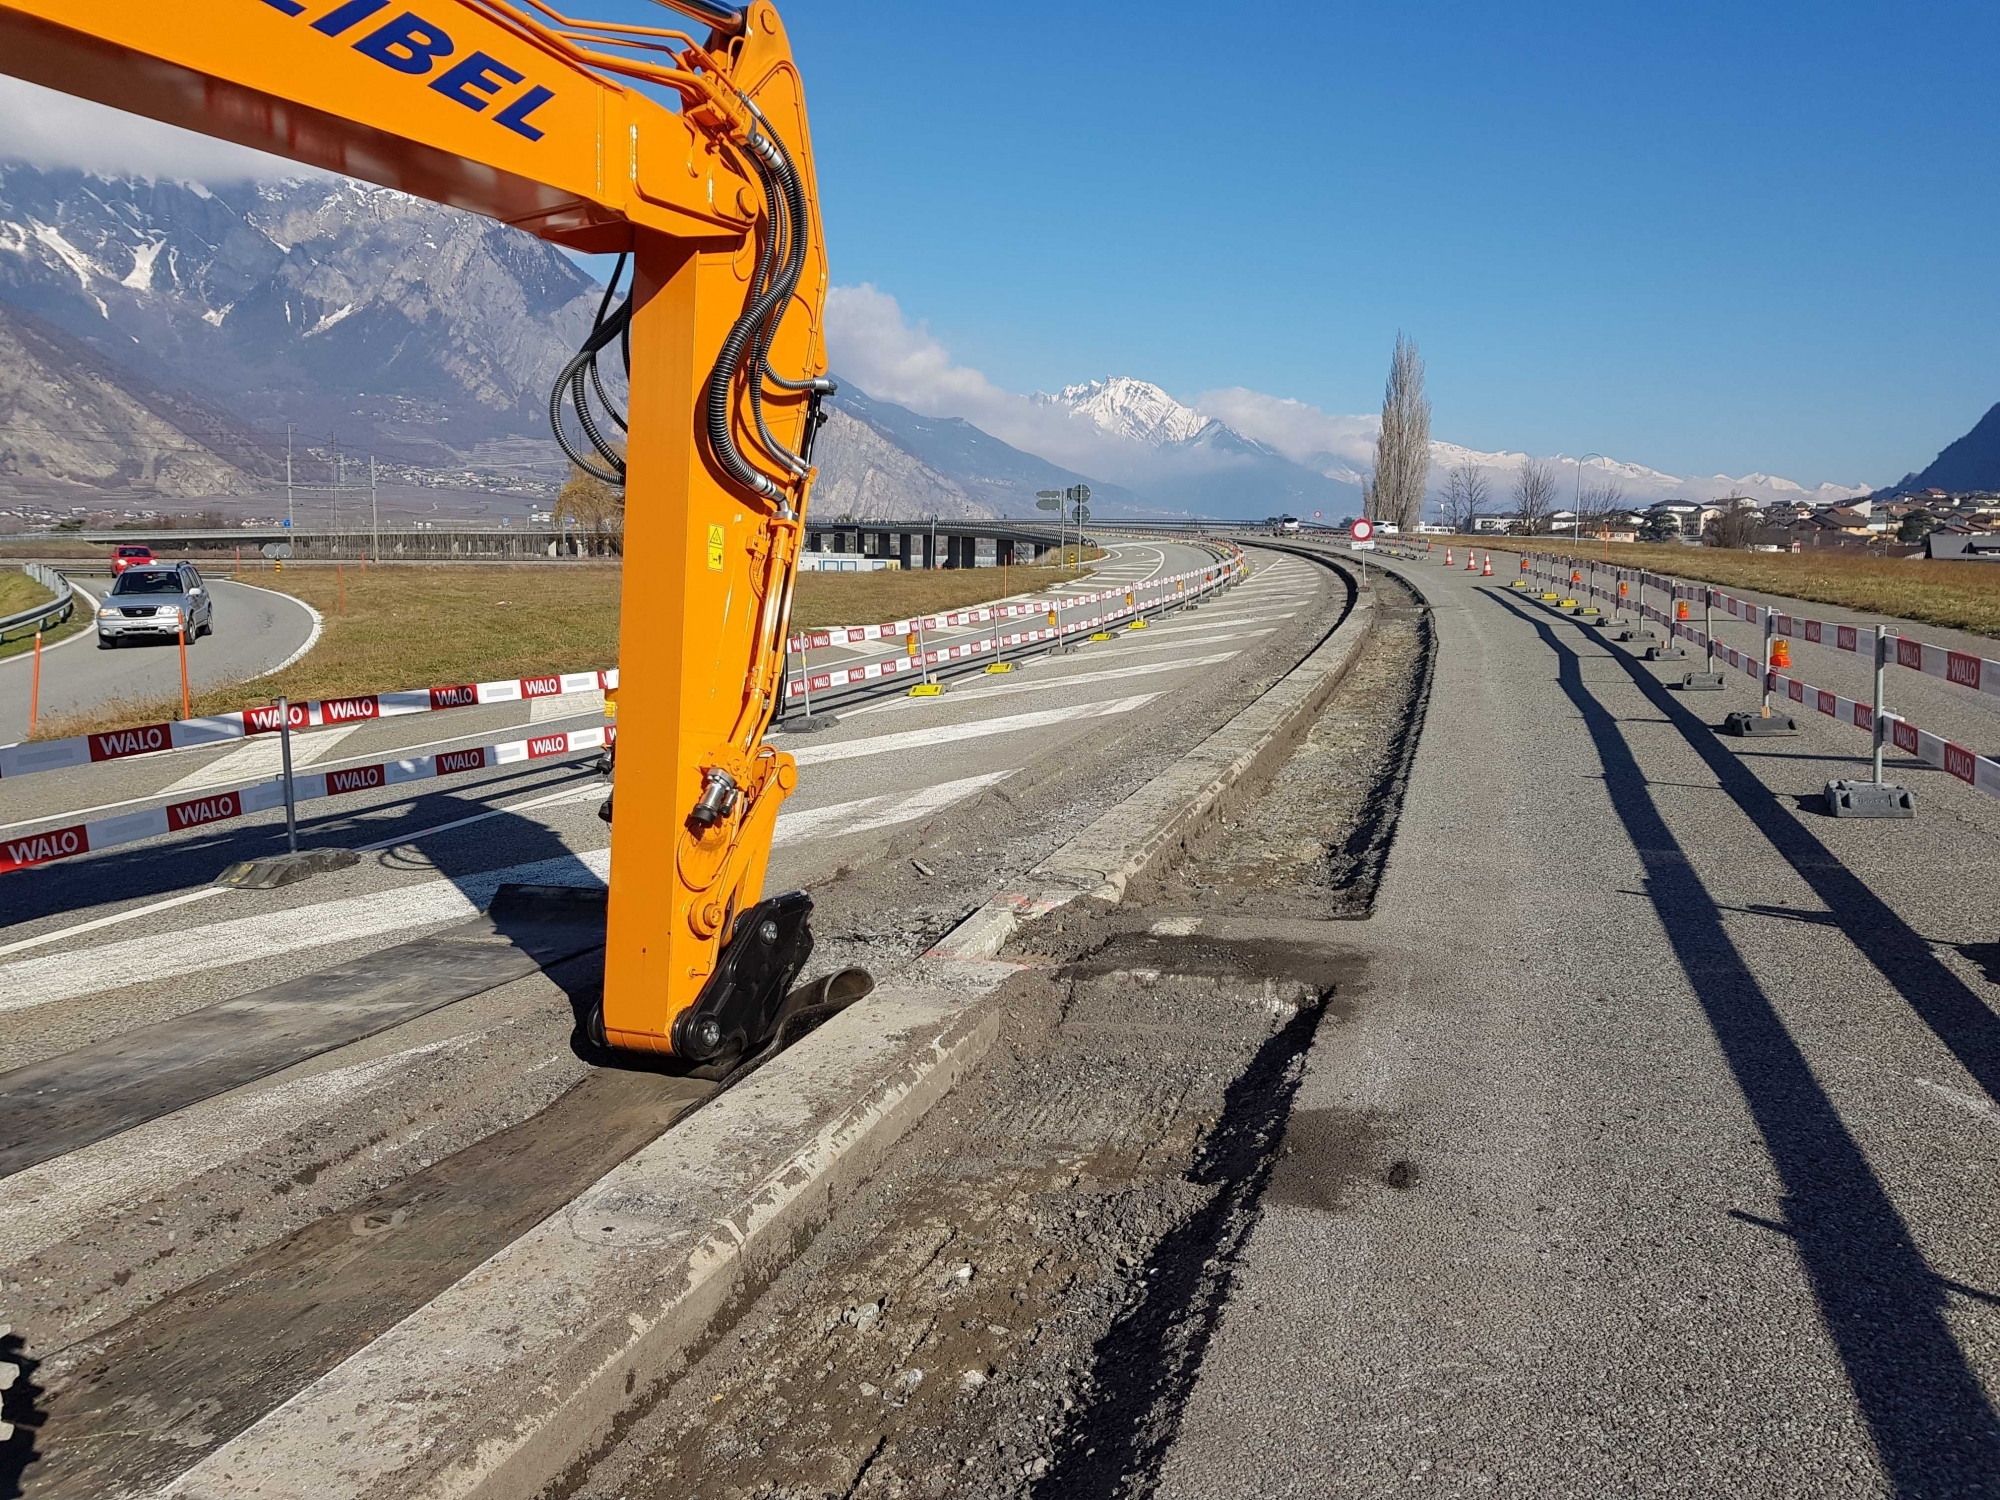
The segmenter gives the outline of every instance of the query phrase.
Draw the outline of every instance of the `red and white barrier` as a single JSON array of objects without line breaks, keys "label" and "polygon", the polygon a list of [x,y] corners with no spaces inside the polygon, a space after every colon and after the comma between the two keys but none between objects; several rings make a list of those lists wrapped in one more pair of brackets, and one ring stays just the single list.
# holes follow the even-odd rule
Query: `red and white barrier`
[{"label": "red and white barrier", "polygon": [[[786,700],[801,700],[808,694],[842,690],[850,686],[1007,649],[1094,631],[1141,614],[1165,601],[1139,602],[1135,590],[1113,589],[1059,601],[1047,601],[1027,606],[1005,606],[1010,612],[1042,613],[1133,593],[1136,602],[1104,614],[1025,631],[995,635],[924,649],[920,653],[816,670],[787,679]],[[1212,570],[1148,582],[1147,588],[1184,582],[1186,578],[1202,577],[1203,583],[1191,592],[1198,596],[1232,577],[1242,564],[1236,558]],[[907,621],[891,626],[852,628],[881,629],[887,639],[914,633],[915,622]]]},{"label": "red and white barrier", "polygon": [[876,624],[835,626],[797,633],[790,638],[790,650],[799,652],[867,642],[873,640],[901,640],[910,634],[1038,615],[1087,606],[1129,593],[1175,589],[1197,579],[1208,585],[1242,567],[1240,554],[1208,568],[1147,580],[1141,584],[1073,595],[1059,599],[1016,601]]},{"label": "red and white barrier", "polygon": [[[1702,585],[1644,570],[1613,570],[1615,574],[1676,597],[1696,601],[1711,593],[1715,608],[1754,626],[1762,627],[1768,617],[1776,634],[1858,654],[1861,639],[1872,639],[1871,627],[1838,624],[1789,613]],[[2000,661],[1929,644],[1899,632],[1893,663],[1959,685],[2000,697]],[[1593,585],[1589,591],[1596,597],[1612,597]],[[1543,568],[1543,577],[1557,576],[1550,570]]]},{"label": "red and white barrier", "polygon": [[[218,792],[172,804],[48,830],[0,842],[0,872],[32,867],[90,852],[217,823],[284,806],[284,784],[281,777],[236,790]],[[294,776],[296,803],[482,769],[603,749],[615,736],[615,728],[609,726],[535,736],[525,739],[369,765]]]},{"label": "red and white barrier", "polygon": [[[278,705],[268,704],[225,715],[155,724],[43,742],[27,742],[0,748],[0,779],[180,749],[194,748],[278,731],[281,725]],[[493,682],[427,688],[289,704],[290,728],[297,730],[467,707],[529,700],[617,687],[616,668],[601,672],[559,673]]]},{"label": "red and white barrier", "polygon": [[[1787,673],[1771,670],[1766,681],[1763,659],[1711,638],[1691,621],[1675,621],[1669,612],[1648,606],[1641,611],[1720,662],[1737,669],[1789,701],[1874,735],[1874,706],[1819,687]],[[1990,796],[2000,799],[2000,762],[1933,733],[1886,709],[1882,715],[1888,743]],[[1897,649],[1891,661],[1949,682],[1987,692],[2000,692],[2000,664],[1893,634]],[[1734,616],[1760,626],[1769,615],[1775,632],[1858,654],[1860,639],[1874,640],[1873,628],[1802,619],[1717,592],[1715,602],[1720,609],[1726,599]],[[1677,597],[1702,597],[1703,586],[1642,572],[1643,582]],[[1591,584],[1583,592],[1606,600],[1615,596]],[[1550,581],[1566,582],[1560,574],[1545,568],[1534,570]]]}]

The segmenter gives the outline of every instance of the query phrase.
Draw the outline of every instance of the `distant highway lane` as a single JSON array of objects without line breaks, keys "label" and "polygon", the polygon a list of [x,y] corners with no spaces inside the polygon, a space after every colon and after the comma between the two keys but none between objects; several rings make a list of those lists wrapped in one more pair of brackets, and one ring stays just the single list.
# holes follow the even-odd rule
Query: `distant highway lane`
[{"label": "distant highway lane", "polygon": [[[196,690],[252,679],[277,667],[305,646],[317,625],[313,613],[305,604],[277,592],[209,577],[215,601],[213,634],[188,644],[190,682]],[[90,628],[43,651],[40,710],[44,716],[86,710],[121,699],[140,701],[178,699],[180,688],[178,649],[173,643],[127,645],[111,651],[97,647],[94,629]],[[28,734],[33,669],[32,652],[0,661],[0,743],[18,742]],[[100,599],[112,584],[110,574],[69,573],[80,590]],[[94,607],[79,598],[80,610]]]}]

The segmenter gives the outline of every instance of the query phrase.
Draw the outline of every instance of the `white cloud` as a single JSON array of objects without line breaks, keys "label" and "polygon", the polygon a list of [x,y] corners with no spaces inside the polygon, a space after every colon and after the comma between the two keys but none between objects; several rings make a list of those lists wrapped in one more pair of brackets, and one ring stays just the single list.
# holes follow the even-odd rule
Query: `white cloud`
[{"label": "white cloud", "polygon": [[318,175],[316,169],[12,78],[0,75],[0,159],[18,159],[40,168],[76,168],[105,175],[165,178],[209,183]]},{"label": "white cloud", "polygon": [[1355,481],[1372,466],[1379,415],[1334,415],[1295,399],[1277,397],[1239,387],[1206,392],[1193,403],[1204,414],[1222,421],[1245,436],[1264,443],[1292,461],[1345,481]]},{"label": "white cloud", "polygon": [[1061,405],[1004,390],[975,369],[954,362],[947,347],[922,324],[907,322],[895,298],[871,284],[830,289],[827,316],[830,369],[873,396],[933,417],[959,417],[1011,445],[1088,476],[1119,484],[1144,486],[1150,479],[1181,476],[1238,462],[1228,455],[1204,450],[1162,449],[1117,435]]}]

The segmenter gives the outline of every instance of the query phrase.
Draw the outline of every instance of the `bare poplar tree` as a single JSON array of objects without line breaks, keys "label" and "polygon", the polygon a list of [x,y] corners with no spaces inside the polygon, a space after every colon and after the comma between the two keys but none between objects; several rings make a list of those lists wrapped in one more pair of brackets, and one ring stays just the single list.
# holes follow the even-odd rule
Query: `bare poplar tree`
[{"label": "bare poplar tree", "polygon": [[1556,504],[1557,476],[1553,465],[1544,460],[1528,459],[1517,478],[1513,493],[1515,508],[1523,530],[1530,534],[1539,534],[1547,530]]},{"label": "bare poplar tree", "polygon": [[1462,532],[1473,531],[1475,521],[1487,502],[1490,494],[1489,484],[1482,470],[1470,461],[1455,466],[1448,471],[1443,499],[1444,520],[1453,530]]},{"label": "bare poplar tree", "polygon": [[1598,521],[1624,509],[1625,493],[1621,484],[1614,479],[1606,479],[1583,490],[1578,506],[1579,515],[1586,521]]},{"label": "bare poplar tree", "polygon": [[1420,523],[1428,475],[1431,406],[1424,392],[1425,367],[1415,344],[1399,332],[1385,389],[1373,479],[1368,494],[1372,518],[1410,532]]}]

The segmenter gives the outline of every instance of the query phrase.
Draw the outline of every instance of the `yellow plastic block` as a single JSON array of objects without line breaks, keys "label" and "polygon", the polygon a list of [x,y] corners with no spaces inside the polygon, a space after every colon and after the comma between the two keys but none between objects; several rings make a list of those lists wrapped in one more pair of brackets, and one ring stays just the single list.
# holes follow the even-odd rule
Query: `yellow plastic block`
[{"label": "yellow plastic block", "polygon": [[1011,662],[994,662],[985,666],[984,673],[990,675],[1009,673],[1015,671],[1015,665]]},{"label": "yellow plastic block", "polygon": [[923,697],[940,696],[943,691],[943,685],[936,683],[924,683],[912,687],[909,691],[908,696],[913,697]]}]

